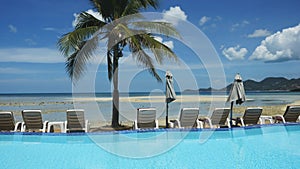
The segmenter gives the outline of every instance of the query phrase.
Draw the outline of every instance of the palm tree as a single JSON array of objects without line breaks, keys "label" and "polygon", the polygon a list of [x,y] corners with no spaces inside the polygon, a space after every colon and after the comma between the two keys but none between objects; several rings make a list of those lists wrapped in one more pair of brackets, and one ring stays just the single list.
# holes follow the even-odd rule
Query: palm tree
[{"label": "palm tree", "polygon": [[157,8],[158,6],[158,0],[89,0],[93,6],[101,15],[104,20],[99,20],[92,15],[86,12],[80,13],[74,30],[62,36],[58,42],[58,48],[66,58],[66,71],[73,82],[79,79],[84,71],[87,62],[93,55],[93,54],[99,45],[99,39],[106,38],[107,59],[108,77],[110,81],[113,80],[113,94],[112,127],[119,127],[119,102],[118,79],[119,58],[123,56],[124,46],[131,52],[133,57],[142,65],[159,81],[162,81],[155,69],[153,59],[148,53],[150,50],[158,64],[162,64],[164,57],[177,60],[177,57],[171,49],[162,43],[156,40],[154,34],[149,32],[149,30],[168,37],[171,36],[180,37],[179,33],[173,28],[171,24],[161,21],[139,21],[127,19],[123,22],[119,22],[119,20],[127,16],[131,16],[135,13],[134,18],[143,17],[139,14],[140,10],[150,7]]}]

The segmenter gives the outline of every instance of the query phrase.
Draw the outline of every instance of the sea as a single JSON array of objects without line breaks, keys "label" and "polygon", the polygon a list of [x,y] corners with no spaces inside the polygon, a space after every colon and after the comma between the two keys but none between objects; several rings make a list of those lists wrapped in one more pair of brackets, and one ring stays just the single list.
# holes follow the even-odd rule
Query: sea
[{"label": "sea", "polygon": [[[100,122],[110,123],[112,115],[112,93],[46,93],[11,93],[7,94],[0,94],[0,111],[13,111],[16,121],[22,121],[21,111],[27,109],[38,109],[42,111],[44,120],[55,121],[65,121],[66,117],[66,110],[76,108],[85,110],[86,114],[86,118],[93,122],[102,121]],[[177,117],[182,107],[199,107],[201,115],[205,116],[212,110],[217,107],[230,107],[230,103],[226,102],[227,94],[229,93],[221,92],[216,92],[184,93],[177,93],[177,97],[181,97],[181,99],[167,104],[165,102],[164,93],[132,92],[130,93],[120,93],[120,99],[119,104],[120,110],[120,121],[133,121],[136,117],[136,112],[138,108],[151,107],[157,108],[157,116],[162,119],[166,117],[166,112],[168,109],[168,116],[171,118]],[[246,101],[241,105],[233,105],[236,106],[257,107],[262,106],[285,105],[292,104],[300,101],[300,92],[246,92]],[[190,98],[186,100],[185,98]]]}]

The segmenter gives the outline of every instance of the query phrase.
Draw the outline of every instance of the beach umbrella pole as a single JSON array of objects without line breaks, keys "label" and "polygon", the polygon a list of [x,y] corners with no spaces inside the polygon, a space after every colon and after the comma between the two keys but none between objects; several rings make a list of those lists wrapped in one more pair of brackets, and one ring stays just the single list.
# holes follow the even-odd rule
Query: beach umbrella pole
[{"label": "beach umbrella pole", "polygon": [[168,125],[168,103],[166,103],[166,128],[170,127]]},{"label": "beach umbrella pole", "polygon": [[234,102],[232,100],[231,105],[230,118],[230,125],[232,128],[232,118],[233,110],[233,106]]}]

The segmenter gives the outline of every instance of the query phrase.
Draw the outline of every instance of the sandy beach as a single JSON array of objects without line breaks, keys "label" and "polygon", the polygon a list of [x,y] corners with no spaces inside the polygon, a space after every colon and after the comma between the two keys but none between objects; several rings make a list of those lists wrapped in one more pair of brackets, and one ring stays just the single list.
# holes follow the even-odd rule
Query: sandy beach
[{"label": "sandy beach", "polygon": [[[104,121],[103,119],[90,118],[92,128],[97,128],[110,125],[111,109],[111,105],[112,97],[79,97],[75,98],[70,98],[58,101],[48,100],[28,100],[6,101],[0,101],[0,111],[13,111],[16,116],[20,119],[22,109],[41,109],[43,114],[48,115],[56,115],[55,120],[59,120],[64,121],[65,110],[73,108],[76,105],[80,105],[87,106],[92,103],[96,103],[100,106],[104,104],[105,108],[101,110],[102,114],[106,114],[107,116]],[[159,125],[161,126],[165,126],[165,102],[165,96],[153,96],[140,96],[120,97],[120,104],[123,105],[120,110],[120,115],[127,117],[120,120],[122,125],[131,126],[136,115],[136,108],[132,105],[139,106],[151,104],[150,105],[156,108],[162,112],[158,115]],[[176,119],[181,106],[182,107],[193,106],[193,105],[201,107],[199,117],[209,116],[209,106],[216,104],[225,107],[230,107],[230,104],[226,103],[227,96],[223,95],[209,96],[211,95],[179,95],[174,103],[171,102],[169,119]],[[287,105],[300,105],[300,100],[295,100],[287,104],[287,103],[270,105],[256,105],[253,98],[249,96],[246,103],[238,106],[235,105],[233,111],[235,117],[242,115],[247,107],[254,107],[258,106],[263,108],[263,115],[267,115],[270,116],[284,113]],[[262,99],[266,100],[270,98],[267,97]]]}]

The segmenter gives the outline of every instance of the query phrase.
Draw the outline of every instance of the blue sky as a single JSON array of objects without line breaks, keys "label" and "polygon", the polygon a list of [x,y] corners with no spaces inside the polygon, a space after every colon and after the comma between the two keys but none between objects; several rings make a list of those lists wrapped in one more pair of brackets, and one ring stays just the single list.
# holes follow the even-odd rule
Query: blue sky
[{"label": "blue sky", "polygon": [[[298,0],[251,0],[246,1],[234,0],[221,1],[217,0],[162,0],[159,8],[156,12],[173,15],[187,22],[191,23],[205,34],[214,47],[222,64],[227,84],[231,82],[235,74],[239,72],[244,79],[251,79],[259,81],[270,76],[292,78],[300,78],[299,68],[300,52],[300,13],[299,8],[300,4]],[[72,92],[72,86],[64,67],[64,58],[58,51],[56,45],[58,38],[68,32],[73,30],[73,23],[76,15],[82,11],[89,11],[91,7],[88,0],[3,0],[0,7],[2,14],[0,18],[0,93],[47,92]],[[173,39],[163,39],[175,52],[190,69],[196,81],[198,87],[205,88],[211,85],[210,80],[215,77],[209,77],[203,61],[199,60],[188,46]],[[146,91],[163,90],[163,84],[157,82],[141,69],[141,73],[136,74],[134,79],[129,82],[130,91]],[[99,67],[95,86],[97,92],[106,92],[111,90],[109,81],[107,80],[106,67],[102,63]],[[192,88],[187,80],[183,81],[185,75],[181,71],[173,70],[170,65],[162,68],[160,75],[164,76],[164,69],[171,69],[174,73],[175,80],[178,84],[180,89]],[[132,61],[124,61],[124,66],[119,67],[124,73],[130,66]],[[125,73],[120,78],[120,84],[128,79]],[[146,11],[153,12],[153,8]]]}]

